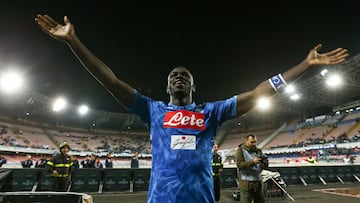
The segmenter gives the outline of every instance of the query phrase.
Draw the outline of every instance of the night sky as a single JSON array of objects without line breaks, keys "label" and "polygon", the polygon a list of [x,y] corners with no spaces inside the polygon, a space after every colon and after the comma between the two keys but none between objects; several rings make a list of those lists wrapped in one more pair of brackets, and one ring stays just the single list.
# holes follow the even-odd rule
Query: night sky
[{"label": "night sky", "polygon": [[48,14],[61,23],[66,14],[75,26],[76,33],[85,45],[111,68],[117,76],[146,95],[155,99],[168,101],[168,96],[165,91],[167,75],[172,68],[181,65],[186,67],[192,71],[197,87],[195,98],[197,103],[227,98],[244,91],[251,89],[264,80],[297,64],[306,57],[309,50],[319,43],[323,44],[322,52],[341,47],[347,48],[352,56],[360,53],[360,11],[355,4],[344,1],[336,3],[308,1],[297,3],[292,2],[279,4],[243,3],[239,1],[235,4],[218,2],[214,4],[205,1],[197,4],[184,1],[177,3],[135,3],[131,5],[112,1],[45,1],[33,0],[21,1],[1,1],[0,12],[0,72],[14,66],[26,75],[28,87],[50,97],[63,95],[73,104],[87,103],[92,108],[117,112],[125,111],[110,95],[81,65],[65,43],[54,40],[40,30],[34,21],[36,14]]}]

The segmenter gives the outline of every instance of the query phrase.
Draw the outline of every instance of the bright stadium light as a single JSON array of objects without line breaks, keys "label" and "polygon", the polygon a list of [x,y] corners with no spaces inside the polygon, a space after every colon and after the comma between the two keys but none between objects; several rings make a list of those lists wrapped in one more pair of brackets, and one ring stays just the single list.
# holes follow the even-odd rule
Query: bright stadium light
[{"label": "bright stadium light", "polygon": [[58,112],[64,109],[66,105],[66,100],[63,98],[58,98],[58,100],[57,98],[53,104],[53,111]]},{"label": "bright stadium light", "polygon": [[295,101],[300,99],[300,95],[296,93],[292,95],[291,94],[290,99]]},{"label": "bright stadium light", "polygon": [[270,98],[261,97],[263,98],[259,98],[257,102],[257,108],[261,110],[265,110],[264,111],[269,109],[271,107],[271,103],[269,99]]},{"label": "bright stadium light", "polygon": [[88,111],[89,110],[88,106],[84,105],[81,105],[78,109],[78,111],[80,115],[85,115]]},{"label": "bright stadium light", "polygon": [[2,74],[0,80],[1,90],[6,93],[14,93],[18,91],[22,86],[23,88],[23,79],[19,73],[15,72],[9,72]]},{"label": "bright stadium light", "polygon": [[291,94],[295,92],[296,91],[294,85],[290,84],[285,87],[285,92],[289,94]]},{"label": "bright stadium light", "polygon": [[325,77],[325,76],[328,72],[328,70],[327,69],[323,69],[320,74]]},{"label": "bright stadium light", "polygon": [[326,80],[326,84],[331,87],[337,87],[341,85],[342,83],[342,78],[339,74],[333,73],[332,74],[327,76]]}]

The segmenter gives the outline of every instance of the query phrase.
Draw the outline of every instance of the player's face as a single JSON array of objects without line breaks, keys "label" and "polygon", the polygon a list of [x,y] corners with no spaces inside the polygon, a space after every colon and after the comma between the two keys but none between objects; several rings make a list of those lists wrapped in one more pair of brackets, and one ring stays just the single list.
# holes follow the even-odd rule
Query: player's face
[{"label": "player's face", "polygon": [[192,74],[185,68],[183,67],[177,67],[171,71],[168,77],[168,81],[167,90],[168,93],[173,96],[180,95],[186,95],[191,94],[192,91],[194,91],[194,83]]}]

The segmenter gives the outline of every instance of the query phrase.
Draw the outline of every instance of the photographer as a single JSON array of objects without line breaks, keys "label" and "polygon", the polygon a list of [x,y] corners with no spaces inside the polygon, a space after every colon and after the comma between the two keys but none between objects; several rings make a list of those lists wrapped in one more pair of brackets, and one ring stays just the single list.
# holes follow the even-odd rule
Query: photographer
[{"label": "photographer", "polygon": [[265,202],[263,190],[263,184],[261,174],[262,170],[268,167],[268,161],[266,157],[262,153],[261,149],[257,148],[256,145],[257,140],[255,134],[248,134],[244,143],[240,145],[236,152],[235,157],[236,155],[237,166],[239,170],[240,195],[240,203],[251,203],[249,202],[257,203],[263,203]]}]

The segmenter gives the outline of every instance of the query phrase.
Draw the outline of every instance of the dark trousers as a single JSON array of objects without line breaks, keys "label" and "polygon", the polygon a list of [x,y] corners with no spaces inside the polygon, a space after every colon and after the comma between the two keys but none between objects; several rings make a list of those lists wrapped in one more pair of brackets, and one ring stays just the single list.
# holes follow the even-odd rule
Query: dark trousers
[{"label": "dark trousers", "polygon": [[243,203],[265,203],[264,193],[263,190],[262,183],[259,181],[255,182],[249,182],[248,189],[246,190],[240,188],[240,202]]},{"label": "dark trousers", "polygon": [[214,187],[215,201],[220,201],[220,194],[221,184],[221,180],[220,176],[213,176],[214,183]]},{"label": "dark trousers", "polygon": [[53,177],[53,190],[57,192],[66,192],[68,187],[69,181],[70,180],[69,177]]}]

